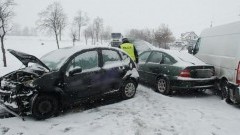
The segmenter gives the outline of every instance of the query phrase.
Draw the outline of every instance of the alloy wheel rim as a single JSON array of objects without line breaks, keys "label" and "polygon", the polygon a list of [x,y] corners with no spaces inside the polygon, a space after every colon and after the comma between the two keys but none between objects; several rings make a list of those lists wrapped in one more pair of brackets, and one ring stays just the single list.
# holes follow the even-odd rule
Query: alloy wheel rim
[{"label": "alloy wheel rim", "polygon": [[132,83],[128,83],[125,87],[125,95],[128,97],[132,97],[134,95],[135,91],[135,85]]},{"label": "alloy wheel rim", "polygon": [[160,93],[164,93],[166,89],[166,81],[163,79],[159,79],[158,82],[158,89]]}]

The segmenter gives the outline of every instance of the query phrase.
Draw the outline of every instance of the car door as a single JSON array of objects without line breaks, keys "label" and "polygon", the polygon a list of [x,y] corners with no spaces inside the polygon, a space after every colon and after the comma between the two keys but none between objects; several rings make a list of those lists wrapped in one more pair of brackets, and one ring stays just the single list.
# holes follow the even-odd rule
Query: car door
[{"label": "car door", "polygon": [[143,52],[143,53],[139,55],[138,71],[139,73],[140,79],[144,81],[147,81],[147,78],[145,77],[146,67],[146,62],[149,57],[149,56],[151,53],[151,51],[146,51],[148,52]]},{"label": "car door", "polygon": [[[98,89],[94,89],[93,86],[96,86],[100,78],[98,77],[100,73],[99,60],[99,52],[96,50],[89,50],[91,51],[86,51],[81,53],[73,58],[68,65],[66,71],[66,76],[64,80],[65,87],[65,91],[69,94],[71,95],[71,96],[74,100],[78,100],[84,97],[86,97],[98,94],[100,93],[100,90]],[[81,68],[82,71],[73,75],[70,75],[70,72],[77,68]]]},{"label": "car door", "polygon": [[177,62],[173,57],[168,54],[164,53],[161,54],[163,54],[163,58],[159,66],[161,70],[161,71],[160,73],[165,75],[169,77],[171,76],[173,76],[171,77],[176,76],[176,73],[177,75],[180,67],[177,67],[173,65],[173,64]]},{"label": "car door", "polygon": [[161,74],[162,68],[161,70],[161,66],[160,64],[163,58],[163,54],[162,53],[157,51],[153,51],[149,57],[145,65],[145,76],[147,80],[148,78],[149,82],[155,83],[157,75],[159,75],[160,72]]},{"label": "car door", "polygon": [[102,55],[102,65],[101,69],[102,73],[102,83],[101,88],[103,92],[106,92],[113,89],[118,89],[122,81],[122,80],[124,73],[124,68],[119,52],[115,50],[107,49],[102,49],[101,53]]}]

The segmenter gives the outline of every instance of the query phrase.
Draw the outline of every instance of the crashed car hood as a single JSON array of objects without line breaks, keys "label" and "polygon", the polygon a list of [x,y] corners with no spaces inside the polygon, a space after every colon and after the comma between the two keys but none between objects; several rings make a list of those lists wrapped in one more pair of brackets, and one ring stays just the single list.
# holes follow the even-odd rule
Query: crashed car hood
[{"label": "crashed car hood", "polygon": [[27,54],[22,52],[20,52],[10,49],[7,50],[18,59],[27,67],[29,66],[27,65],[31,62],[32,63],[36,63],[40,65],[41,66],[42,66],[50,71],[50,69],[40,60],[36,57],[32,55]]}]

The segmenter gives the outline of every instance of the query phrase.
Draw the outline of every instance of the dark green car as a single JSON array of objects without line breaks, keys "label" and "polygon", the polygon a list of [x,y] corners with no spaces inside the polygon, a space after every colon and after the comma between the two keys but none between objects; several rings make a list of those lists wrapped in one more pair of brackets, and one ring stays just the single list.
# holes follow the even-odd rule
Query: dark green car
[{"label": "dark green car", "polygon": [[213,88],[216,79],[214,67],[206,64],[195,57],[191,55],[186,52],[180,52],[175,50],[155,49],[154,50],[146,51],[140,54],[139,59],[138,69],[141,81],[156,86],[157,91],[165,95],[169,94],[173,91],[190,90],[200,90]]}]

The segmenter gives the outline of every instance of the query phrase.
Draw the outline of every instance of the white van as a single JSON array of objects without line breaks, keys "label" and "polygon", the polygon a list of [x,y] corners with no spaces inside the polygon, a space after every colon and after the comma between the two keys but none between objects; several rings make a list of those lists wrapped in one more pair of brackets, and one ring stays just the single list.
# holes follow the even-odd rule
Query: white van
[{"label": "white van", "polygon": [[220,85],[220,89],[222,92],[223,97],[227,99],[225,100],[228,102],[240,103],[239,88],[240,82],[240,22],[236,22],[234,23],[228,24],[207,29],[203,30],[194,48],[193,49],[193,54],[200,59],[208,64],[210,64],[214,66],[216,75],[218,77]]}]

